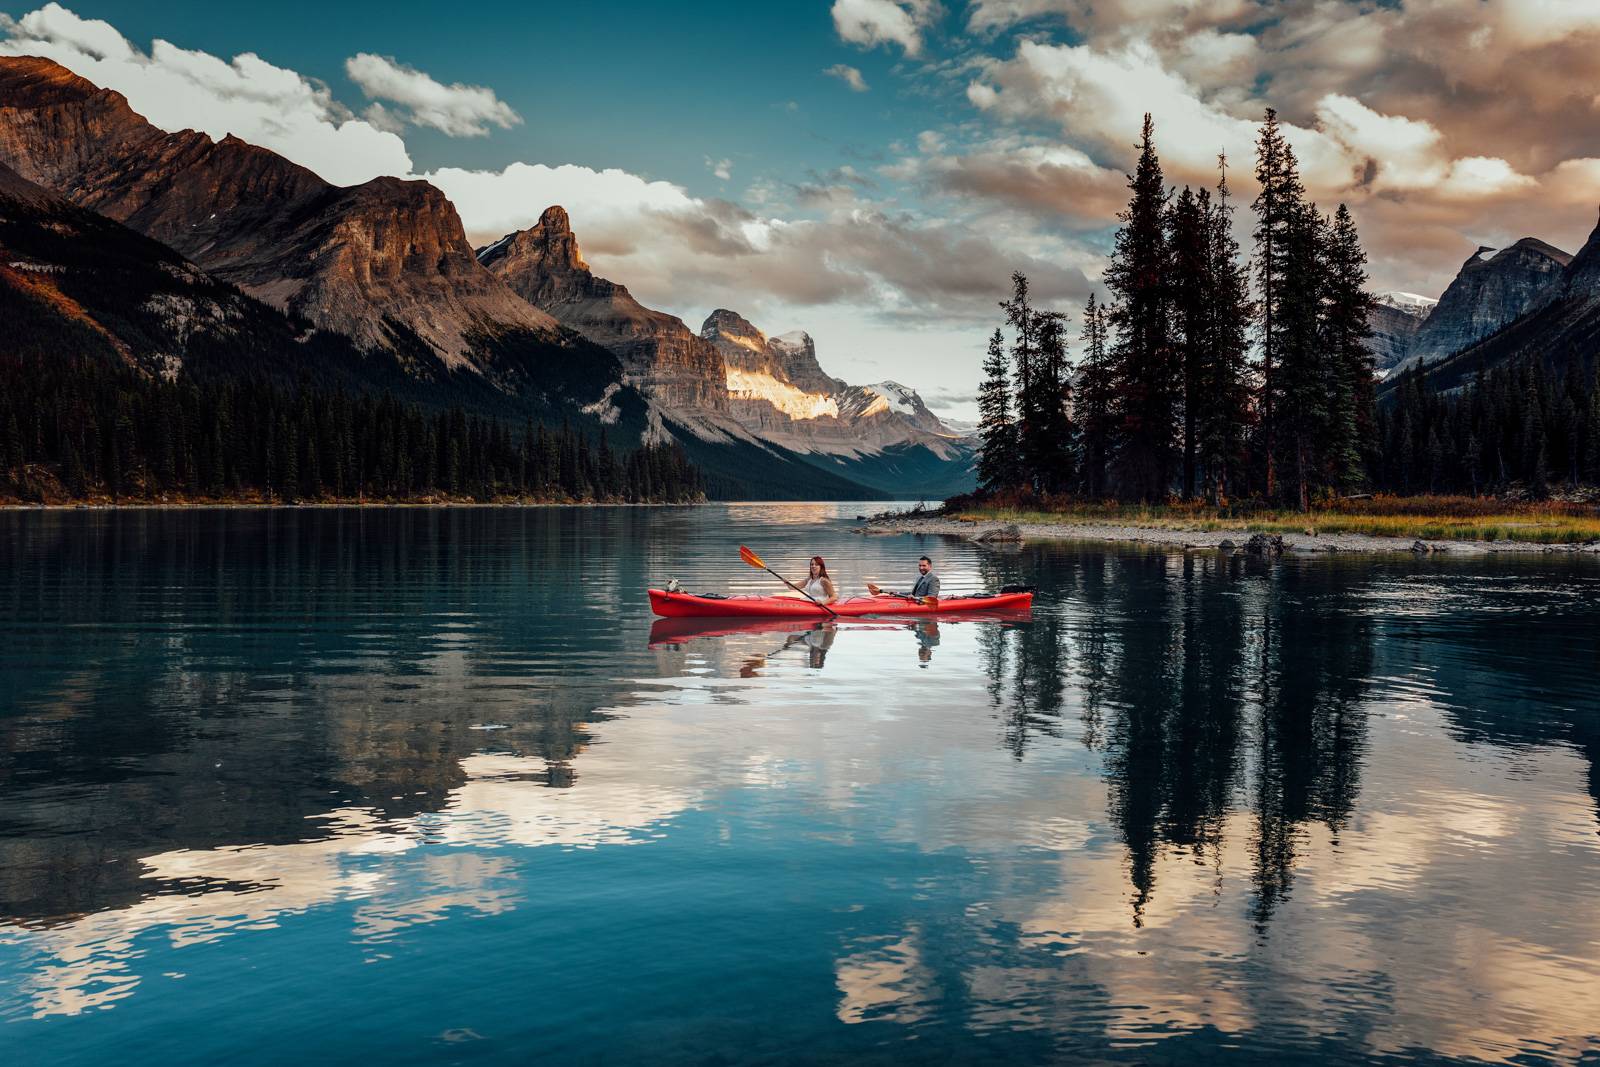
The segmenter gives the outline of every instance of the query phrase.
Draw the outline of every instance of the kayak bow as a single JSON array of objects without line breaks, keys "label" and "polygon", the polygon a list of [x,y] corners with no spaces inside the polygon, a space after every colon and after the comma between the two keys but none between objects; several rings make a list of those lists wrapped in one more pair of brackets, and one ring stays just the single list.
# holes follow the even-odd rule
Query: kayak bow
[{"label": "kayak bow", "polygon": [[[826,618],[829,612],[813,601],[784,597],[760,596],[706,597],[687,593],[650,589],[648,593],[654,614],[668,618],[760,617],[767,618]],[[845,618],[875,615],[949,615],[969,612],[1028,608],[1033,600],[1032,591],[990,595],[941,597],[932,605],[918,603],[911,599],[891,596],[858,596],[839,601],[831,606],[832,612]]]}]

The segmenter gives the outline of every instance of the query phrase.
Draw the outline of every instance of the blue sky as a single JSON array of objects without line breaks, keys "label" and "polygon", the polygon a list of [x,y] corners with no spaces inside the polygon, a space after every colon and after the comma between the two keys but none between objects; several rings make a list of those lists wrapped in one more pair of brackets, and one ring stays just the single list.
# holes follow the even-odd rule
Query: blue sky
[{"label": "blue sky", "polygon": [[[734,159],[736,173],[801,174],[809,167],[823,170],[882,151],[889,140],[940,122],[942,102],[915,91],[899,91],[895,55],[852,48],[840,42],[825,4],[695,4],[691,13],[674,4],[484,3],[470,5],[471,18],[441,19],[439,4],[315,3],[228,5],[181,0],[164,4],[91,2],[67,5],[82,17],[107,20],[137,44],[162,36],[183,47],[229,57],[245,50],[328,83],[342,100],[359,101],[362,93],[344,74],[344,59],[357,50],[392,56],[443,81],[485,85],[526,118],[526,125],[483,139],[455,140],[425,131],[406,139],[420,168],[455,164],[496,168],[518,159],[614,166],[683,184],[698,195],[718,195],[728,190],[704,165],[705,156]],[[884,92],[857,94],[821,71],[838,62],[851,63]]]},{"label": "blue sky", "polygon": [[549,203],[565,204],[590,264],[649,303],[697,324],[715,306],[735,308],[772,334],[807,328],[826,370],[855,382],[902,379],[947,414],[969,416],[978,363],[1011,269],[1028,272],[1043,299],[1072,312],[1097,284],[1142,112],[1152,111],[1170,183],[1212,183],[1218,151],[1229,153],[1237,201],[1247,207],[1252,135],[1265,105],[1279,108],[1319,204],[1350,203],[1369,249],[1374,287],[1436,295],[1475,248],[1535,234],[1571,251],[1587,236],[1600,195],[1600,2],[1576,0],[824,0],[778,4],[375,4],[72,3],[22,6],[1,0],[0,51],[46,54],[128,98],[157,125],[239,133],[345,184],[391,173],[439,183],[477,242],[532,223]]}]

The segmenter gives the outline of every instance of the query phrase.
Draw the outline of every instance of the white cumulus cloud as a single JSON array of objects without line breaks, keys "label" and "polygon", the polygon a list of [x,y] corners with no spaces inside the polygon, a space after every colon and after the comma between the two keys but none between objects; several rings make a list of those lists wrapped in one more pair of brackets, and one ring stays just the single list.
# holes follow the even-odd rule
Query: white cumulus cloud
[{"label": "white cumulus cloud", "polygon": [[445,85],[424,72],[388,57],[362,52],[346,60],[346,74],[372,100],[379,102],[374,113],[382,123],[392,114],[381,103],[386,102],[402,107],[404,120],[414,125],[435,129],[453,137],[485,136],[490,124],[507,129],[524,121],[489,88],[458,83]]},{"label": "white cumulus cloud", "polygon": [[836,31],[842,40],[869,48],[879,45],[898,44],[907,55],[914,56],[920,53],[922,46],[922,31],[940,10],[932,0],[835,0],[831,12]]}]

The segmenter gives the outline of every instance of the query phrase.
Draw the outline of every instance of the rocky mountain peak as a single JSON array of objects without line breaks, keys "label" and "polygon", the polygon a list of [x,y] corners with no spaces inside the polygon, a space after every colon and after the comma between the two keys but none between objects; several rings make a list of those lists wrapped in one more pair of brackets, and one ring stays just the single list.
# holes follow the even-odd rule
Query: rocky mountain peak
[{"label": "rocky mountain peak", "polygon": [[535,227],[549,233],[559,233],[572,234],[572,229],[569,216],[564,207],[557,205],[551,205],[545,209]]},{"label": "rocky mountain peak", "polygon": [[134,113],[120,94],[102,90],[48,60],[0,58],[0,159],[24,177],[175,249],[200,266],[263,301],[354,339],[363,349],[410,348],[419,340],[448,367],[463,365],[479,370],[473,337],[516,329],[551,339],[559,334],[558,324],[518,298],[476,262],[454,207],[440,190],[425,182],[386,177],[343,189],[273,152],[229,135],[218,141],[191,129],[168,134]]},{"label": "rocky mountain peak", "polygon": [[1370,333],[1365,345],[1372,354],[1376,371],[1385,373],[1405,359],[1417,334],[1439,301],[1407,292],[1392,291],[1376,295],[1368,317]]},{"label": "rocky mountain peak", "polygon": [[552,205],[545,210],[535,226],[524,232],[527,242],[538,249],[552,267],[588,272],[590,268],[584,260],[567,213],[561,205]]},{"label": "rocky mountain peak", "polygon": [[815,342],[804,330],[797,330],[771,338],[739,314],[727,309],[718,309],[708,316],[701,329],[701,337],[719,350],[729,369],[766,378],[813,396],[824,396],[845,388],[844,383],[827,375],[817,362]]},{"label": "rocky mountain peak", "polygon": [[1525,314],[1560,297],[1571,255],[1537,238],[1525,237],[1502,249],[1481,246],[1464,264],[1414,338],[1397,368],[1423,361],[1434,362],[1477,342]]},{"label": "rocky mountain peak", "polygon": [[802,349],[809,348],[814,351],[815,346],[813,338],[804,330],[794,330],[787,333],[769,338],[770,343],[789,348],[797,348]]},{"label": "rocky mountain peak", "polygon": [[520,296],[542,309],[555,303],[586,299],[631,299],[624,287],[594,276],[583,258],[567,212],[560,205],[552,205],[543,212],[534,226],[511,233],[476,251],[478,261],[509,284]]},{"label": "rocky mountain peak", "polygon": [[767,340],[766,335],[741,315],[728,309],[716,309],[705,319],[700,332],[701,338],[714,343],[725,340],[749,349],[758,350],[765,347]]},{"label": "rocky mountain peak", "polygon": [[1571,261],[1572,255],[1538,238],[1532,237],[1524,237],[1513,243],[1509,248],[1552,258],[1564,263]]},{"label": "rocky mountain peak", "polygon": [[100,89],[92,83],[50,59],[32,56],[11,57],[0,68],[0,90],[8,107],[35,108],[81,101],[101,92],[114,96],[121,95]]},{"label": "rocky mountain peak", "polygon": [[507,235],[477,251],[477,260],[527,302],[554,317],[557,321],[619,355],[629,381],[669,407],[686,410],[720,412],[726,409],[723,362],[714,347],[692,333],[679,318],[642,306],[624,286],[594,275],[582,255],[567,212],[559,204],[546,208],[536,225]]}]

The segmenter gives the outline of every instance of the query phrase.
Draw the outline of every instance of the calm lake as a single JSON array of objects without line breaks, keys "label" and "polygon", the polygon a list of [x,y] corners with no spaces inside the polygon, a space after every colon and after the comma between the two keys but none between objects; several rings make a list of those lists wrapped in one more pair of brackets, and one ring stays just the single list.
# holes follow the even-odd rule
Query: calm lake
[{"label": "calm lake", "polygon": [[[0,1063],[17,1064],[996,1062],[1575,1062],[1600,1054],[1600,567],[1570,557],[1223,559],[1216,554],[1059,544],[1002,552],[947,540],[853,535],[856,504],[647,508],[12,512],[0,514]],[[934,556],[947,595],[1024,581],[1041,589],[1032,614],[968,621],[848,620],[834,627],[653,626],[643,590],[677,576],[688,590],[774,591],[774,582],[738,561],[742,542],[794,577],[817,551],[846,592],[871,579],[908,586],[921,551]]]}]

